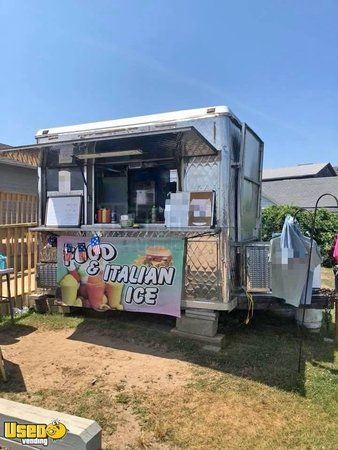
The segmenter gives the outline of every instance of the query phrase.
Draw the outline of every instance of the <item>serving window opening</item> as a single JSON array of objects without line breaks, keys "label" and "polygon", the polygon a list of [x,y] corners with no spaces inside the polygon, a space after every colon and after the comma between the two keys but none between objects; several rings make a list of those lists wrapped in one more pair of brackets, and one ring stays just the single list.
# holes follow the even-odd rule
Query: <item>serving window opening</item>
[{"label": "serving window opening", "polygon": [[156,132],[135,136],[128,136],[77,142],[54,144],[47,148],[42,166],[42,191],[43,195],[42,214],[49,197],[56,196],[81,196],[83,200],[80,225],[113,224],[129,226],[137,224],[165,224],[165,202],[170,198],[170,194],[182,191],[184,187],[184,168],[191,158],[215,154],[216,150],[193,128],[189,128],[161,133]]},{"label": "serving window opening", "polygon": [[[168,161],[164,163],[158,162],[145,162],[126,164],[118,164],[114,162],[107,162],[106,166],[96,165],[95,170],[95,222],[98,223],[121,221],[121,216],[129,215],[133,218],[134,222],[139,224],[164,223],[164,215],[165,203],[170,194],[177,191],[177,183],[178,175],[177,168],[174,161]],[[104,209],[109,216],[104,220],[101,215]]]}]

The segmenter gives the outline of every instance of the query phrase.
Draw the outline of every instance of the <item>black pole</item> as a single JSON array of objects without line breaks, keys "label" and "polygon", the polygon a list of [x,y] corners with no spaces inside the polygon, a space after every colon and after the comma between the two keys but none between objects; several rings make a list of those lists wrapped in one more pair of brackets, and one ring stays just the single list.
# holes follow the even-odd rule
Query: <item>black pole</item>
[{"label": "black pole", "polygon": [[310,240],[310,247],[308,263],[307,269],[306,280],[305,292],[304,303],[302,306],[303,310],[300,334],[299,356],[298,359],[298,372],[300,372],[301,368],[302,353],[303,347],[303,329],[305,317],[306,303],[308,291],[308,286],[310,273],[313,244],[316,219],[319,201],[325,196],[330,196],[334,198],[337,203],[338,208],[338,199],[334,195],[329,193],[325,193],[320,196],[317,200],[315,206],[314,212],[311,225]]},{"label": "black pole", "polygon": [[337,264],[334,266],[333,271],[335,279],[335,298],[334,302],[335,316],[335,334],[334,338],[337,343],[338,337],[338,261]]}]

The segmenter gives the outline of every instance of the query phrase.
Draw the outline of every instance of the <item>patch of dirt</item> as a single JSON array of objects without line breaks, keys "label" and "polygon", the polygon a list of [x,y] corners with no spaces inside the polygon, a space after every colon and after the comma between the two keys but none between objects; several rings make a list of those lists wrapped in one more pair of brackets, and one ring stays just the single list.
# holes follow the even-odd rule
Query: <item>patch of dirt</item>
[{"label": "patch of dirt", "polygon": [[165,347],[157,344],[149,345],[138,343],[131,335],[124,339],[114,336],[114,332],[96,328],[92,329],[87,327],[82,329],[38,330],[24,336],[9,339],[7,344],[1,344],[9,380],[5,385],[0,382],[0,389],[4,388],[4,395],[16,401],[23,401],[50,409],[64,410],[70,413],[96,419],[103,428],[103,449],[110,450],[149,448],[166,449],[166,445],[154,441],[154,435],[143,430],[141,417],[132,409],[133,392],[142,391],[147,398],[164,391],[169,395],[189,382],[193,375],[194,365],[178,360],[178,355],[168,352]]},{"label": "patch of dirt", "polygon": [[[226,350],[235,365],[224,371],[218,368],[216,359],[206,359],[205,364],[197,365],[181,359],[186,357],[169,351],[163,343],[151,335],[151,329],[146,329],[145,343],[136,335],[143,335],[126,329],[100,327],[99,321],[96,326],[80,323],[76,328],[51,330],[24,325],[11,330],[4,330],[0,335],[0,344],[5,358],[9,381],[5,384],[0,380],[0,395],[18,401],[94,419],[100,424],[103,430],[102,441],[104,450],[137,450],[141,449],[170,450],[181,448],[200,450],[210,449],[331,448],[336,435],[336,425],[330,408],[305,397],[257,381],[256,364],[264,364],[261,375],[264,381],[267,371],[271,370],[271,361],[263,358],[256,361],[258,347],[250,343],[249,351],[252,355],[238,375],[238,361],[243,355],[247,357],[247,350],[241,353],[241,346],[246,345],[247,340],[240,341],[235,348]],[[309,377],[308,386],[313,389],[319,386],[313,380]],[[246,371],[249,362],[255,367],[250,371]],[[322,390],[327,389],[328,384],[322,384]],[[323,377],[322,368],[317,378]],[[260,352],[267,351],[264,345]],[[236,360],[231,352],[236,352]]]},{"label": "patch of dirt", "polygon": [[96,385],[108,389],[121,390],[132,387],[144,388],[148,390],[155,389],[170,391],[188,382],[192,375],[192,368],[190,364],[177,359],[176,355],[167,353],[163,348],[156,349],[132,342],[124,342],[108,334],[100,334],[100,329],[77,331],[74,337],[74,330],[41,331],[32,333],[20,339],[16,343],[2,346],[5,359],[19,366],[25,384],[28,391],[43,389],[57,388],[75,390],[83,389]]},{"label": "patch of dirt", "polygon": [[103,438],[105,442],[107,449],[116,450],[122,449],[126,449],[139,444],[139,438],[142,433],[141,428],[136,416],[128,409],[130,408],[125,408],[119,412],[120,417],[124,419],[118,422],[116,429],[113,434],[109,435],[105,430],[103,433]]}]

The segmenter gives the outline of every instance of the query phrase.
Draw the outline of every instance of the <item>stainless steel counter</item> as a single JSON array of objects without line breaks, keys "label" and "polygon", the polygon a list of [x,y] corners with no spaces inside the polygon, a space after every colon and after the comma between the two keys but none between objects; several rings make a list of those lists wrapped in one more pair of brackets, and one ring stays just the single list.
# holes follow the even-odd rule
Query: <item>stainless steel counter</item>
[{"label": "stainless steel counter", "polygon": [[98,224],[94,225],[84,225],[78,228],[68,227],[44,227],[46,226],[30,228],[30,231],[46,233],[53,233],[58,235],[63,234],[70,235],[74,234],[83,236],[90,235],[94,232],[100,232],[104,236],[127,237],[134,237],[132,238],[145,237],[160,238],[173,236],[192,237],[203,235],[214,235],[220,233],[220,228],[204,228],[198,227],[176,228],[168,228],[163,225],[148,225],[137,228],[122,228],[116,225],[104,224]]}]

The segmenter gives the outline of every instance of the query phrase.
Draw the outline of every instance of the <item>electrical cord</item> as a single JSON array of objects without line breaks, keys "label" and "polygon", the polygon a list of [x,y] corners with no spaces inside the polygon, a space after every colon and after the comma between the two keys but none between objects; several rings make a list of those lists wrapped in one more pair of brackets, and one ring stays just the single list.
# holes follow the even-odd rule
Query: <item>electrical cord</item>
[{"label": "electrical cord", "polygon": [[248,301],[248,309],[247,316],[244,322],[245,325],[248,325],[253,317],[254,311],[254,302],[253,297],[245,288],[244,290],[245,294]]}]

